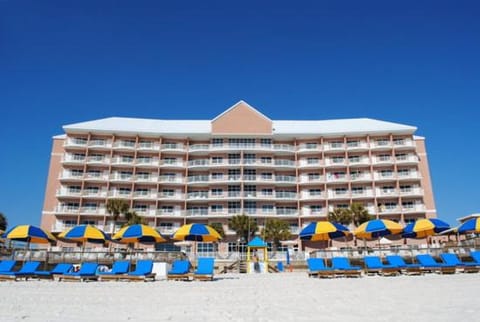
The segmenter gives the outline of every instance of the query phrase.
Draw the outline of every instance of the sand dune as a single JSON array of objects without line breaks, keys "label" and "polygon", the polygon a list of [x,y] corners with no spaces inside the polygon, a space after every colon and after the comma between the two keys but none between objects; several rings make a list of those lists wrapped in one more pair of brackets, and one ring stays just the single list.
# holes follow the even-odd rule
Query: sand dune
[{"label": "sand dune", "polygon": [[431,321],[477,320],[480,312],[478,304],[478,293],[480,289],[480,274],[458,274],[451,276],[438,275],[387,277],[365,277],[358,279],[324,279],[308,278],[306,273],[295,273],[238,275],[234,274],[218,275],[215,282],[192,282],[160,281],[149,283],[110,282],[68,283],[45,281],[11,282],[0,283],[1,299],[0,303],[1,321],[218,321]]}]

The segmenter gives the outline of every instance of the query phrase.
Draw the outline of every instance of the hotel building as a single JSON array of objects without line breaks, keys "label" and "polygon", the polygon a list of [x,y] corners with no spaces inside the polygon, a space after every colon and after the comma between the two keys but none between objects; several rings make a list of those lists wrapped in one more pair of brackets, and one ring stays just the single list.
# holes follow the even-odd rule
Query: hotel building
[{"label": "hotel building", "polygon": [[333,120],[272,120],[242,100],[212,120],[161,120],[113,117],[63,126],[65,133],[54,137],[45,200],[42,215],[42,227],[55,233],[78,224],[93,224],[109,233],[113,226],[105,207],[107,200],[113,198],[124,198],[135,211],[163,234],[169,235],[184,223],[223,223],[227,241],[236,241],[235,233],[227,228],[228,219],[241,213],[254,217],[261,228],[269,218],[281,218],[289,223],[293,234],[297,234],[304,225],[312,221],[325,220],[329,211],[360,202],[372,215],[405,223],[420,218],[436,216],[424,138],[414,135],[416,127],[366,118]]}]

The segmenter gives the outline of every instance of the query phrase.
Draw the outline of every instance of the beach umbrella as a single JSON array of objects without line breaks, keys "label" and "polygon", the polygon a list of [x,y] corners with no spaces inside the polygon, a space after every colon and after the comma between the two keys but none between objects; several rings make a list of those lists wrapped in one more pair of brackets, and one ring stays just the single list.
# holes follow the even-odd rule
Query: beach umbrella
[{"label": "beach umbrella", "polygon": [[428,219],[419,219],[414,222],[409,224],[405,227],[403,232],[402,237],[407,238],[425,238],[450,229],[449,224],[441,220],[434,218],[430,218]]},{"label": "beach umbrella", "polygon": [[357,238],[359,238],[367,240],[371,240],[390,235],[395,234],[400,234],[403,230],[403,226],[393,221],[384,219],[374,219],[376,220],[371,220],[364,223],[355,229],[354,234]]},{"label": "beach umbrella", "polygon": [[123,243],[134,243],[139,242],[156,243],[165,242],[166,240],[153,228],[149,226],[141,224],[135,224],[128,226],[124,227],[117,232],[112,238],[113,241],[117,241]]},{"label": "beach umbrella", "polygon": [[177,240],[191,241],[212,242],[217,241],[222,238],[217,231],[211,227],[207,225],[195,223],[196,224],[187,224],[182,226],[172,235],[172,239]]},{"label": "beach umbrella", "polygon": [[57,238],[63,239],[74,242],[80,242],[84,245],[86,242],[97,243],[104,243],[109,240],[106,234],[101,230],[94,226],[90,225],[79,225],[68,229],[59,234]]},{"label": "beach umbrella", "polygon": [[468,220],[463,223],[457,228],[457,232],[461,234],[468,233],[480,233],[480,216],[478,217],[472,218]]},{"label": "beach umbrella", "polygon": [[351,235],[351,233],[348,228],[340,224],[326,221],[320,221],[316,222],[312,222],[302,229],[299,235],[301,240],[318,241],[325,241],[336,238],[347,237]]},{"label": "beach umbrella", "polygon": [[47,244],[51,242],[55,241],[55,237],[47,231],[35,226],[29,225],[17,225],[10,229],[5,233],[1,237],[12,240],[26,242],[28,248],[30,243],[43,244]]}]

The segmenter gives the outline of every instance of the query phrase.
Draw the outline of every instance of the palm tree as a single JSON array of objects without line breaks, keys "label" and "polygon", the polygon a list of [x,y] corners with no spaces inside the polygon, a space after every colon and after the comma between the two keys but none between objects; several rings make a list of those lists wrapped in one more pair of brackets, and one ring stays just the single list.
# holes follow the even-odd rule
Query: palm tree
[{"label": "palm tree", "polygon": [[223,224],[219,222],[215,222],[208,225],[213,228],[213,229],[219,233],[222,238],[222,240],[225,236],[225,232],[223,226]]},{"label": "palm tree", "polygon": [[7,229],[8,223],[6,216],[2,213],[0,211],[0,230],[5,231]]},{"label": "palm tree", "polygon": [[262,234],[267,241],[273,242],[273,249],[275,253],[280,245],[280,241],[288,239],[291,237],[290,229],[290,225],[286,222],[282,220],[276,219],[269,219],[266,223],[264,228]]},{"label": "palm tree", "polygon": [[134,211],[133,210],[131,211],[127,211],[125,214],[126,223],[122,226],[126,226],[138,224],[145,224],[145,220]]},{"label": "palm tree", "polygon": [[329,221],[339,223],[345,225],[349,225],[352,221],[352,213],[350,209],[348,208],[335,208],[334,210],[328,213],[328,219]]},{"label": "palm tree", "polygon": [[123,199],[111,199],[107,201],[106,208],[108,213],[111,214],[113,223],[111,234],[113,236],[117,222],[120,216],[126,214],[129,209],[129,205],[127,201]]},{"label": "palm tree", "polygon": [[240,215],[237,215],[229,219],[228,225],[230,229],[234,230],[239,237],[247,241],[257,232],[258,226],[255,220],[244,214]]},{"label": "palm tree", "polygon": [[352,220],[355,226],[357,226],[357,227],[363,223],[368,221],[372,219],[372,215],[370,215],[367,209],[361,204],[357,203],[353,203],[350,207],[350,209],[352,216]]}]

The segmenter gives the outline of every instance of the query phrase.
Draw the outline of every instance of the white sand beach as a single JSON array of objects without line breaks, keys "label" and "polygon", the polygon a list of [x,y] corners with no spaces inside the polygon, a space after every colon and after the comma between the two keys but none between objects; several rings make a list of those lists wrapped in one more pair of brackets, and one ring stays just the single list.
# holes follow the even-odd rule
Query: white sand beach
[{"label": "white sand beach", "polygon": [[217,275],[214,282],[203,282],[159,281],[146,283],[108,282],[73,283],[48,281],[8,282],[0,283],[1,299],[0,303],[1,321],[195,321],[432,321],[477,321],[480,310],[478,303],[478,293],[480,289],[480,274],[469,274],[384,277],[375,277],[326,279],[308,278],[305,272],[292,273],[239,275],[235,274]]}]

